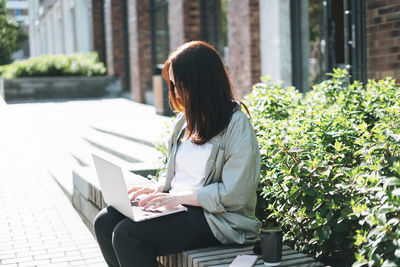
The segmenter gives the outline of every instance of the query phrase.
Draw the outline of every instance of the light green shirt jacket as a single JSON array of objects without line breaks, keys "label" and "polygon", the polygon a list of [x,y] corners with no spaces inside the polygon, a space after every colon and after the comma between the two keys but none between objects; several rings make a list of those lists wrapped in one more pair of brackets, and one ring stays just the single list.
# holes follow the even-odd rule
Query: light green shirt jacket
[{"label": "light green shirt jacket", "polygon": [[[227,128],[211,140],[213,144],[210,156],[206,164],[204,185],[198,191],[198,202],[203,209],[205,217],[215,237],[223,244],[246,244],[255,242],[259,234],[261,223],[255,216],[255,210],[257,198],[256,193],[260,171],[260,156],[258,142],[253,128],[247,116],[237,107]],[[185,131],[186,123],[184,114],[180,113],[175,120],[172,134],[168,142],[168,158],[167,171],[158,182],[164,183],[166,193],[171,187],[171,181],[174,176],[175,157],[180,138],[182,138]]]}]

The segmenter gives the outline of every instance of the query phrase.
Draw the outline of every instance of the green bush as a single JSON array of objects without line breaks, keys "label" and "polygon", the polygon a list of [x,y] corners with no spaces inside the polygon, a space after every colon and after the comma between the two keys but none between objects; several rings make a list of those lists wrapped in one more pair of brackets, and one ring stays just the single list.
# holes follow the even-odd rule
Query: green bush
[{"label": "green bush", "polygon": [[399,222],[400,184],[400,90],[396,86],[394,80],[370,81],[364,88],[359,82],[349,83],[346,71],[336,70],[332,78],[315,86],[313,90],[303,96],[293,88],[284,88],[279,84],[272,84],[268,81],[255,85],[252,92],[246,99],[259,142],[261,154],[261,174],[259,188],[260,201],[256,215],[266,224],[279,224],[284,230],[284,238],[288,244],[301,251],[320,259],[331,257],[343,260],[342,264],[349,266],[356,261],[355,266],[366,264],[393,266],[400,263]]},{"label": "green bush", "polygon": [[0,66],[0,75],[7,79],[22,77],[38,77],[61,76],[88,76],[103,75],[106,73],[106,69],[103,63],[98,61],[97,53],[93,52],[89,53],[79,53],[67,55],[46,55],[30,58],[28,60],[20,61],[16,61],[8,65]]}]

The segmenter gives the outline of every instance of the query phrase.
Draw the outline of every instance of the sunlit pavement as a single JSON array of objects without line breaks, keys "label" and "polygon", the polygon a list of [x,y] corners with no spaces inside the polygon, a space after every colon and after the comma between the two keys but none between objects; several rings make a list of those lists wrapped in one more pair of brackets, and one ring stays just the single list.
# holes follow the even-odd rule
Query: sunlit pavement
[{"label": "sunlit pavement", "polygon": [[142,131],[146,131],[146,126],[154,123],[151,118],[155,117],[152,107],[133,103],[125,99],[96,100],[61,102],[54,102],[31,104],[14,104],[6,106],[0,105],[0,266],[106,266],[101,255],[97,243],[67,198],[56,183],[48,174],[47,169],[52,164],[61,164],[65,158],[65,151],[74,138],[79,134],[80,129],[89,123],[115,123],[119,121],[123,123],[140,123]]}]

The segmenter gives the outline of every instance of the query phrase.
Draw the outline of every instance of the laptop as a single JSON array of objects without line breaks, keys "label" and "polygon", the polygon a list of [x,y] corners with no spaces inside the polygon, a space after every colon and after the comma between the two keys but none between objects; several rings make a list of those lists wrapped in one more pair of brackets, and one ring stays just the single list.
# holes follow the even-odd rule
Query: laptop
[{"label": "laptop", "polygon": [[[123,171],[121,167],[97,155],[92,154],[93,159],[102,194],[106,203],[118,210],[122,214],[136,222],[147,220],[183,211],[187,211],[187,208],[181,205],[175,208],[170,208],[162,207],[155,209],[149,209],[145,210],[138,205],[139,200],[137,199],[131,203],[128,191],[129,189],[126,184],[126,180],[130,178],[126,179],[127,174]],[[154,183],[149,180],[138,175],[132,175],[130,181],[131,186],[145,186]],[[142,197],[146,195],[142,195]]]}]

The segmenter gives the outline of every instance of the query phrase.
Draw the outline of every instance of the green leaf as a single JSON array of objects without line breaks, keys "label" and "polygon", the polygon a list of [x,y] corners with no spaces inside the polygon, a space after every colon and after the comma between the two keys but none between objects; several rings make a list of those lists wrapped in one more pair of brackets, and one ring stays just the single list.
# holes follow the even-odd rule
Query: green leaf
[{"label": "green leaf", "polygon": [[329,211],[327,215],[326,216],[328,222],[333,216],[334,215],[332,211]]},{"label": "green leaf", "polygon": [[329,238],[331,234],[331,230],[330,226],[326,225],[322,228],[322,230],[323,236],[327,239]]},{"label": "green leaf", "polygon": [[365,132],[367,132],[367,124],[364,122],[358,125],[358,127],[359,129]]},{"label": "green leaf", "polygon": [[358,233],[356,236],[355,241],[355,245],[358,246],[362,244],[367,242],[368,241],[366,237],[365,236]]},{"label": "green leaf", "polygon": [[348,227],[346,223],[342,223],[335,225],[333,228],[334,231],[337,232],[344,232],[349,229],[348,228]]},{"label": "green leaf", "polygon": [[387,178],[385,181],[384,185],[385,191],[387,187],[390,186],[395,186],[400,185],[400,178],[392,177],[391,178]]},{"label": "green leaf", "polygon": [[386,213],[379,213],[375,215],[376,219],[378,220],[381,225],[382,225],[386,224],[387,220],[386,215]]},{"label": "green leaf", "polygon": [[392,192],[393,197],[394,196],[400,196],[400,188],[398,188],[394,190]]},{"label": "green leaf", "polygon": [[335,146],[334,144],[336,153],[340,152],[342,145],[342,143],[337,141],[335,141]]},{"label": "green leaf", "polygon": [[398,263],[397,265],[396,263],[389,260],[385,260],[382,265],[382,267],[398,267]]},{"label": "green leaf", "polygon": [[358,261],[354,263],[353,263],[352,267],[360,267],[364,266],[369,262],[365,260],[361,260],[363,261]]},{"label": "green leaf", "polygon": [[394,255],[398,258],[400,258],[400,248],[398,248],[397,250],[396,248]]},{"label": "green leaf", "polygon": [[316,211],[322,204],[322,202],[315,202],[313,206],[312,211]]},{"label": "green leaf", "polygon": [[388,225],[392,225],[395,226],[399,224],[399,218],[393,218],[389,219],[387,223]]}]

